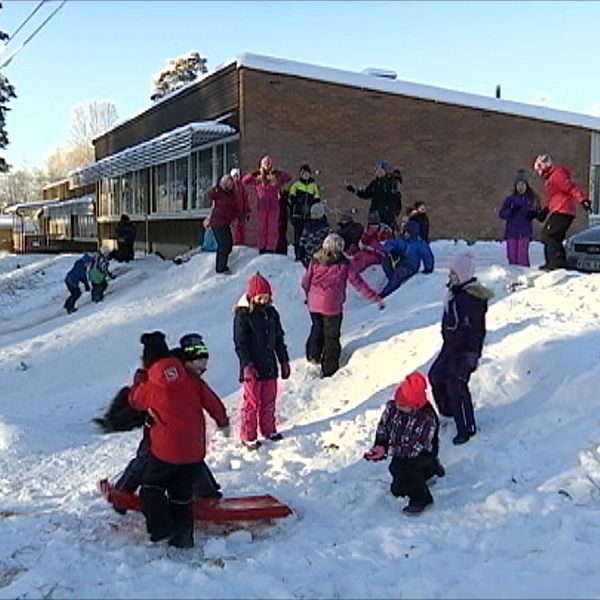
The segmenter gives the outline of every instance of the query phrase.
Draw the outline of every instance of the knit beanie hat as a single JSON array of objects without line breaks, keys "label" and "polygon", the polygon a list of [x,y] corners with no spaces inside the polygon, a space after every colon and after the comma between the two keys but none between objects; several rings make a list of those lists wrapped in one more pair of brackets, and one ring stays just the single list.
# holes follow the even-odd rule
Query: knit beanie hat
[{"label": "knit beanie hat", "polygon": [[386,173],[390,171],[390,166],[388,162],[384,161],[380,161],[375,164],[375,169],[381,169],[385,171]]},{"label": "knit beanie hat", "polygon": [[272,295],[272,290],[270,285],[266,278],[265,278],[258,272],[249,278],[247,288],[247,297],[251,299],[259,295]]},{"label": "knit beanie hat", "polygon": [[154,331],[154,332],[142,334],[140,341],[143,346],[142,361],[145,368],[148,368],[157,361],[170,356],[170,352],[166,343],[165,334],[160,331]]},{"label": "knit beanie hat", "polygon": [[230,176],[233,178],[237,177],[241,175],[241,172],[239,168],[232,168],[230,171]]},{"label": "knit beanie hat", "polygon": [[394,395],[394,399],[397,405],[418,409],[424,407],[427,402],[426,390],[427,384],[425,377],[419,372],[413,372],[406,377],[398,386]]},{"label": "knit beanie hat", "polygon": [[344,248],[344,240],[339,234],[335,233],[329,233],[325,238],[322,244],[323,250],[331,254],[336,253],[342,253]]},{"label": "knit beanie hat", "polygon": [[198,359],[205,358],[209,358],[208,349],[201,335],[196,333],[189,333],[180,338],[180,347],[183,352],[184,360],[192,361]]},{"label": "knit beanie hat", "polygon": [[460,283],[463,283],[473,278],[475,273],[475,261],[474,256],[470,253],[466,252],[454,256],[450,264],[450,270],[454,271],[457,275]]},{"label": "knit beanie hat", "polygon": [[305,171],[309,173],[312,173],[311,167],[307,164],[302,164],[299,169],[299,172]]},{"label": "knit beanie hat", "polygon": [[529,185],[529,177],[528,173],[526,169],[519,169],[515,177],[514,182],[515,186],[520,180],[528,185]]},{"label": "knit beanie hat", "polygon": [[260,163],[260,168],[263,169],[267,170],[272,168],[273,166],[273,161],[271,157],[272,156],[266,155],[261,158]]},{"label": "knit beanie hat", "polygon": [[319,219],[324,217],[326,211],[325,204],[321,202],[317,202],[311,206],[310,211],[310,215],[311,219]]}]

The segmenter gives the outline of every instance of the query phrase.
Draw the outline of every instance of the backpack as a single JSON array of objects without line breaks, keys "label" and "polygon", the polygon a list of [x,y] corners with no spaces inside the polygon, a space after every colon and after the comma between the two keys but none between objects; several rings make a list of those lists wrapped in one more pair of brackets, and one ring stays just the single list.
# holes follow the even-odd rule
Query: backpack
[{"label": "backpack", "polygon": [[100,285],[105,281],[106,277],[104,273],[96,267],[94,265],[89,272],[89,277],[92,284],[96,285]]}]

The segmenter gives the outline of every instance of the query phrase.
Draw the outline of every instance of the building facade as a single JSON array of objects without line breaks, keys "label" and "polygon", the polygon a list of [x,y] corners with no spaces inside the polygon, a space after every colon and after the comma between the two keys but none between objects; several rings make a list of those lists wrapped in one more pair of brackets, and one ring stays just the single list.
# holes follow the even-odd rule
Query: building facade
[{"label": "building facade", "polygon": [[[359,220],[367,219],[368,202],[344,191],[345,180],[365,186],[373,175],[374,162],[385,160],[403,172],[403,207],[420,200],[428,205],[432,238],[499,239],[503,229],[496,213],[505,196],[511,191],[516,170],[530,167],[535,156],[544,151],[571,170],[576,183],[589,191],[597,213],[600,209],[600,118],[408,83],[371,73],[355,73],[247,54],[167,97],[95,140],[96,163],[71,174],[71,184],[95,186],[100,243],[114,238],[114,226],[124,212],[137,224],[137,248],[170,256],[196,245],[202,237],[202,221],[209,211],[206,193],[222,174],[237,166],[244,172],[256,168],[262,155],[271,154],[277,167],[296,174],[300,164],[310,163],[334,219],[343,208],[357,208]],[[580,214],[573,229],[582,229],[588,222]],[[531,182],[541,193],[541,188],[532,173]],[[251,220],[249,242],[254,240]]]}]

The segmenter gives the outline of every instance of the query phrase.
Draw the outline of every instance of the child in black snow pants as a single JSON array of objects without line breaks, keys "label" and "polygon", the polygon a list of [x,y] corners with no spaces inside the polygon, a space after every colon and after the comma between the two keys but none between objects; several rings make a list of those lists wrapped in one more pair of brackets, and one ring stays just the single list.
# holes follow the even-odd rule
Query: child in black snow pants
[{"label": "child in black snow pants", "polygon": [[[149,430],[153,423],[152,418],[148,415],[144,424],[144,430],[143,437],[136,452],[136,456],[131,460],[115,484],[115,489],[124,491],[135,492],[141,484],[144,472],[149,463],[150,457],[150,445]],[[171,355],[182,360],[188,372],[202,380],[202,376],[206,372],[209,356],[208,349],[201,335],[194,332],[183,336],[180,340],[180,346],[170,351]],[[221,486],[215,479],[206,462],[201,461],[194,481],[193,490],[195,498],[222,498]],[[127,510],[115,506],[115,510],[121,514],[125,514]],[[222,428],[222,432],[228,435],[228,428]],[[130,411],[141,414],[130,407]],[[129,392],[129,387],[121,389]]]},{"label": "child in black snow pants", "polygon": [[374,447],[363,455],[366,460],[376,461],[384,459],[391,448],[393,454],[389,469],[392,476],[391,493],[395,496],[408,497],[409,503],[402,511],[408,515],[418,515],[434,502],[426,481],[435,475],[442,477],[445,472],[437,457],[439,421],[437,415],[426,397],[426,379],[422,374],[415,372],[406,377],[396,390],[393,400],[388,401],[377,428]]}]

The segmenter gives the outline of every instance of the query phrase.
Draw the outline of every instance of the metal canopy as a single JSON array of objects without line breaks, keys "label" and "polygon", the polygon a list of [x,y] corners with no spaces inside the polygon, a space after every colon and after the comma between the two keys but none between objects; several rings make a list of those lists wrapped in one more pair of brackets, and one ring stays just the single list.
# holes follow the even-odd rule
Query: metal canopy
[{"label": "metal canopy", "polygon": [[69,182],[71,186],[80,186],[98,182],[103,178],[114,177],[145,168],[189,155],[193,148],[213,142],[236,134],[236,130],[231,126],[213,121],[203,121],[190,123],[165,133],[152,139],[121,151],[82,168],[72,171],[69,175]]}]

